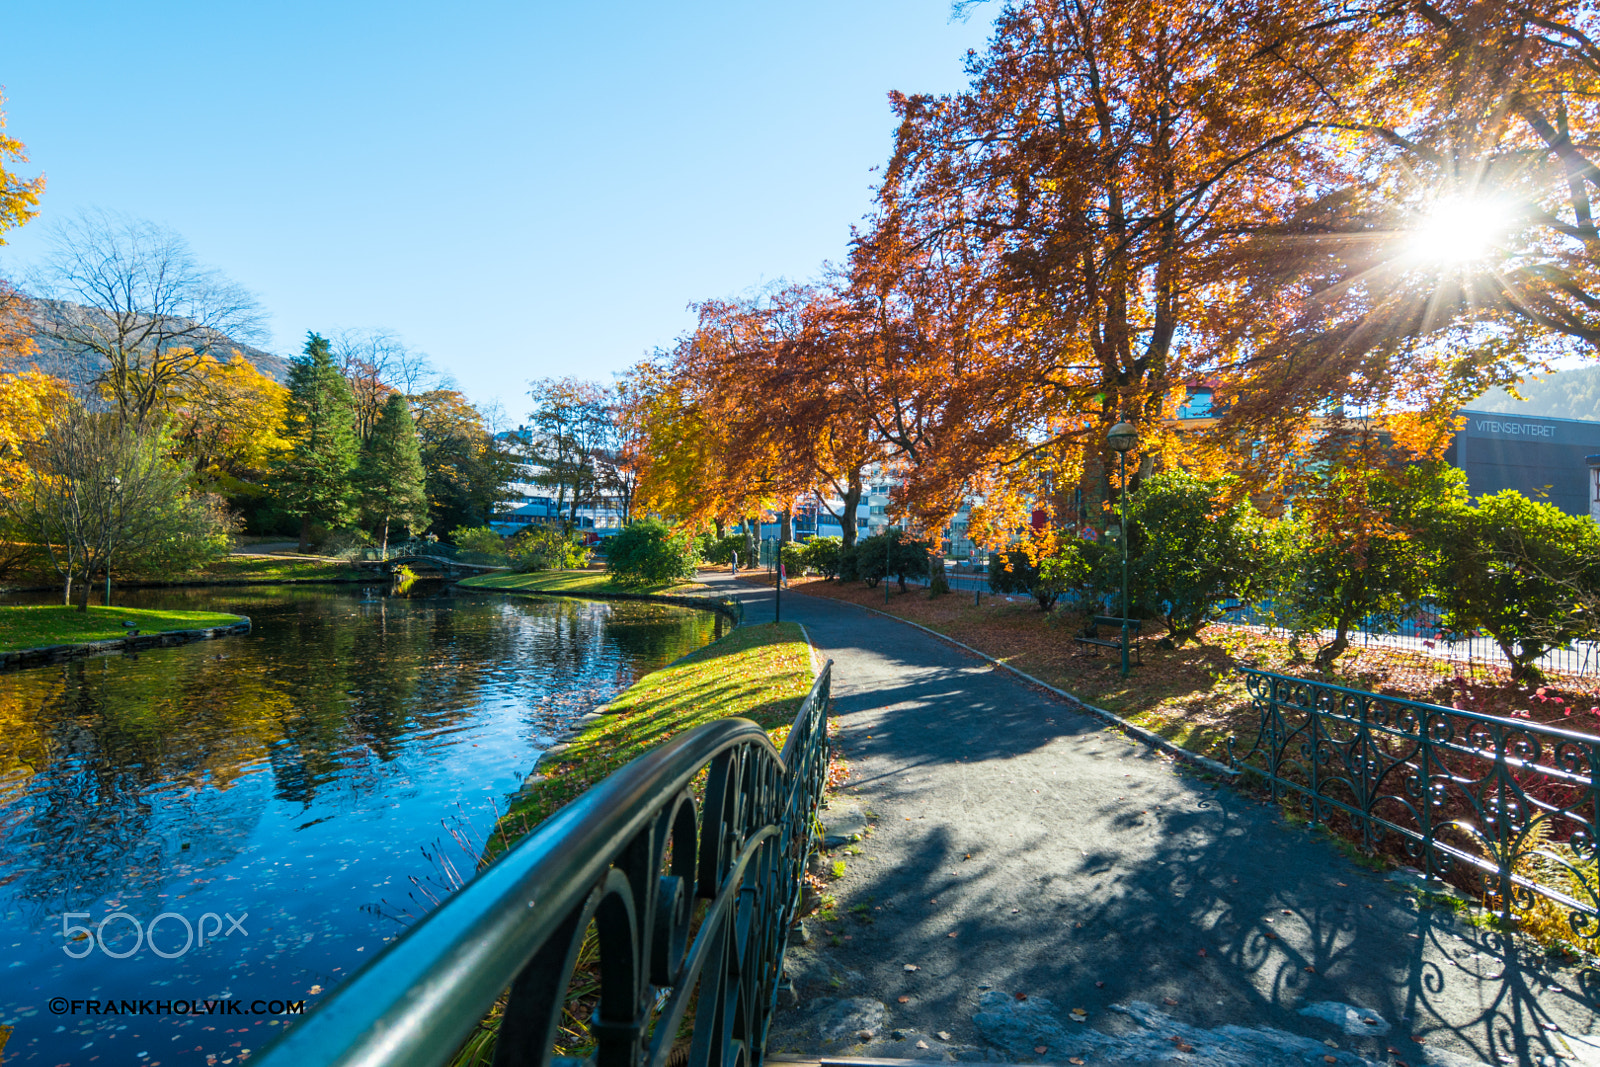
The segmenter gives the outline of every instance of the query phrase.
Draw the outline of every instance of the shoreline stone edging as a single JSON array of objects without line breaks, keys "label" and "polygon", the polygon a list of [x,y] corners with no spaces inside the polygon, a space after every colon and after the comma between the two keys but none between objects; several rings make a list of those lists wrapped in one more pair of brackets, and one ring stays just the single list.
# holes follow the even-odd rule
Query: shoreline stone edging
[{"label": "shoreline stone edging", "polygon": [[51,664],[88,656],[177,646],[197,641],[250,633],[253,626],[248,616],[240,616],[238,622],[206,628],[175,630],[88,642],[37,647],[0,653],[0,670],[17,669]]},{"label": "shoreline stone edging", "polygon": [[1028,683],[1053,693],[1150,747],[1156,748],[1178,759],[1195,764],[1214,774],[1222,775],[1230,779],[1238,778],[1243,772],[1230,768],[1218,761],[1182,747],[1105,709],[1089,704],[1073,694],[1050,684],[960,641],[925,626],[874,608],[858,604],[854,606],[916,628],[956,646],[1016,675]]}]

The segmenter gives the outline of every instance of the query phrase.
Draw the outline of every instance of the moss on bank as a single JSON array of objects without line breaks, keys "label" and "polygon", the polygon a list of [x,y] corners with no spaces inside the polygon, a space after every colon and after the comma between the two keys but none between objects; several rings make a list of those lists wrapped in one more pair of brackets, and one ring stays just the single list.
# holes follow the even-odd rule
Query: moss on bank
[{"label": "moss on bank", "polygon": [[124,637],[133,629],[148,633],[226,626],[239,621],[241,616],[214,612],[156,610],[91,606],[86,613],[63,605],[0,607],[0,652],[65,644],[77,644]]}]

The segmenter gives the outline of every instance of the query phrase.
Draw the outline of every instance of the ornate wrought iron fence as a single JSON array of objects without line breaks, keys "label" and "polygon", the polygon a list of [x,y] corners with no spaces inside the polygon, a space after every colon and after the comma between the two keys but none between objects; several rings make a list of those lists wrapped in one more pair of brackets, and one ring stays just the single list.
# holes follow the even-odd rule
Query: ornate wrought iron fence
[{"label": "ornate wrought iron fence", "polygon": [[1368,852],[1396,834],[1406,855],[1430,877],[1475,876],[1476,888],[1496,896],[1503,916],[1532,907],[1537,895],[1562,908],[1573,931],[1584,938],[1600,935],[1600,892],[1595,869],[1596,842],[1600,840],[1599,738],[1526,721],[1496,717],[1240,667],[1260,720],[1255,744],[1240,757],[1229,740],[1231,765],[1266,778],[1276,799],[1292,792],[1306,798],[1314,824],[1341,813],[1349,818]]},{"label": "ornate wrought iron fence", "polygon": [[[704,725],[634,760],[560,811],[346,982],[266,1053],[262,1067],[436,1065],[448,1061],[509,986],[495,1051],[496,1066],[664,1067],[670,1060],[696,1067],[759,1067],[826,776],[826,712],[833,666],[829,660],[802,704],[780,754],[759,726],[741,718]],[[578,954],[592,920],[598,938],[600,991],[589,1029],[595,1048],[585,1061],[553,1055]],[[692,1034],[686,1056],[676,1040],[692,1008]],[[708,772],[699,805],[691,783],[702,770]]]}]

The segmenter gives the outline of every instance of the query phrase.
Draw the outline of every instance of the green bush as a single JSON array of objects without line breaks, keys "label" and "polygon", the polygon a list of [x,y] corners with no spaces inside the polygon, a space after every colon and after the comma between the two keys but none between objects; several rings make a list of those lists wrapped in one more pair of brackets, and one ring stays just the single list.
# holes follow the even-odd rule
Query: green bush
[{"label": "green bush", "polygon": [[698,561],[698,547],[693,536],[676,531],[660,520],[647,519],[634,522],[607,543],[607,569],[617,583],[627,585],[656,585],[694,578]]},{"label": "green bush", "polygon": [[786,575],[790,578],[798,577],[803,574],[807,565],[806,552],[806,546],[798,542],[783,542],[780,547],[780,559],[784,566]]},{"label": "green bush", "polygon": [[1049,612],[1063,592],[1082,585],[1092,572],[1081,541],[1071,540],[1057,546],[1053,552],[1034,561],[1026,550],[1020,548],[992,554],[989,559],[988,583],[992,591],[1003,594],[1025,593],[1034,598],[1043,611]]},{"label": "green bush", "polygon": [[929,542],[907,538],[899,530],[891,530],[886,533],[860,539],[850,552],[841,552],[840,575],[843,580],[862,580],[872,589],[886,577],[896,577],[902,592],[907,591],[906,580],[912,576],[921,577],[929,574],[931,551]]},{"label": "green bush", "polygon": [[1439,576],[1436,585],[1446,631],[1469,635],[1481,628],[1495,640],[1512,664],[1512,677],[1519,681],[1539,681],[1537,662],[1548,650],[1600,634],[1600,527],[1587,518],[1567,515],[1555,506],[1531,500],[1512,489],[1479,498],[1473,506],[1457,509],[1435,525]]},{"label": "green bush", "polygon": [[1221,617],[1224,602],[1230,598],[1252,599],[1272,575],[1272,540],[1266,523],[1247,498],[1227,505],[1228,481],[1206,481],[1184,471],[1170,470],[1146,480],[1130,503],[1132,585],[1138,589],[1137,612],[1165,617],[1171,642],[1176,646],[1193,639],[1206,624]]},{"label": "green bush", "polygon": [[504,538],[489,526],[471,527],[462,526],[452,530],[448,535],[448,539],[459,551],[502,557],[507,553]]},{"label": "green bush", "polygon": [[1279,524],[1286,545],[1277,592],[1294,638],[1324,630],[1333,630],[1333,640],[1318,649],[1314,663],[1326,672],[1349,646],[1349,634],[1361,626],[1380,631],[1397,629],[1429,592],[1440,566],[1441,537],[1431,533],[1466,506],[1465,475],[1441,464],[1418,464],[1395,476],[1382,471],[1335,468],[1319,472],[1306,495],[1303,515]]},{"label": "green bush", "polygon": [[551,570],[578,569],[588,565],[592,556],[591,550],[584,545],[581,534],[564,532],[556,525],[535,525],[517,534],[508,547],[513,570],[524,573]]},{"label": "green bush", "polygon": [[815,537],[804,545],[803,559],[806,567],[828,579],[834,579],[839,576],[842,550],[842,539],[837,537]]},{"label": "green bush", "polygon": [[700,549],[701,558],[707,562],[720,565],[730,565],[734,552],[738,553],[741,565],[749,567],[753,563],[745,534],[740,532],[730,532],[719,538],[715,538],[708,534],[701,534]]}]

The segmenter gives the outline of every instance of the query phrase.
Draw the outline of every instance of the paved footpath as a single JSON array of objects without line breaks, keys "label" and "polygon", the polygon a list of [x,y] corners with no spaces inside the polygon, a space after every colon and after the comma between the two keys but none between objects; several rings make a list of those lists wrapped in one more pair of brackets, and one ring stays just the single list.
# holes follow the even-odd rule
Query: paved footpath
[{"label": "paved footpath", "polygon": [[[1560,966],[1417,900],[1416,895],[1347,859],[1324,838],[1285,822],[1274,807],[1159,756],[1085,714],[931,635],[849,604],[785,592],[782,617],[805,625],[820,654],[834,660],[834,731],[853,771],[850,786],[831,803],[829,822],[858,806],[872,824],[856,855],[835,849],[847,872],[835,885],[837,921],[807,920],[809,942],[793,942],[786,966],[794,988],[783,993],[768,1048],[774,1054],[1105,1064],[1171,1061],[1206,1064],[1375,1063],[1600,1064],[1600,973]],[[744,601],[749,623],[771,618],[772,593],[715,575],[710,582]]]}]

